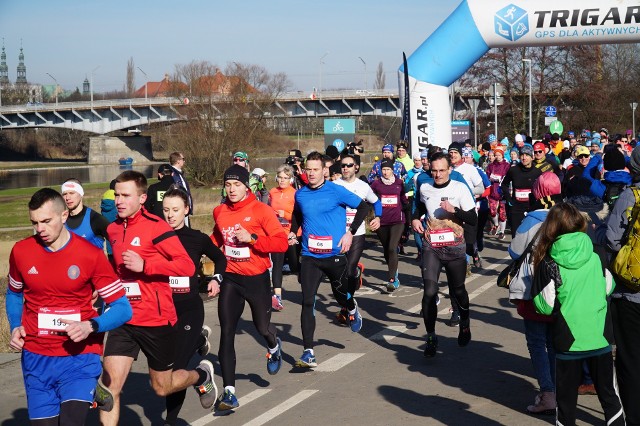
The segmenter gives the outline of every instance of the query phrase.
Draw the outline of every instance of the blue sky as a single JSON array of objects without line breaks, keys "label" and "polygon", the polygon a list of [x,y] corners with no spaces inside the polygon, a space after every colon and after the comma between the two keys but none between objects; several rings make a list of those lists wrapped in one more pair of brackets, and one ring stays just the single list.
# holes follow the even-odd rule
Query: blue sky
[{"label": "blue sky", "polygon": [[[258,64],[273,72],[285,72],[293,84],[292,90],[311,90],[320,80],[320,58],[327,52],[322,69],[322,88],[365,88],[364,65],[358,57],[366,62],[368,88],[372,87],[378,62],[383,62],[387,88],[397,88],[397,70],[402,60],[403,50],[409,56],[459,4],[461,0],[403,0],[396,2],[378,0],[341,2],[330,0],[311,2],[287,0],[246,1],[186,0],[181,1],[117,0],[108,1],[78,0],[0,0],[0,37],[4,37],[10,81],[15,81],[21,38],[24,50],[28,81],[35,83],[53,84],[50,74],[66,89],[81,88],[82,82],[97,67],[93,77],[95,92],[118,90],[124,87],[127,60],[132,56],[136,66],[145,71],[151,81],[160,81],[165,73],[172,73],[176,64],[185,64],[195,60],[207,60],[223,69],[230,62]],[[145,76],[136,69],[136,87],[144,85]]]}]

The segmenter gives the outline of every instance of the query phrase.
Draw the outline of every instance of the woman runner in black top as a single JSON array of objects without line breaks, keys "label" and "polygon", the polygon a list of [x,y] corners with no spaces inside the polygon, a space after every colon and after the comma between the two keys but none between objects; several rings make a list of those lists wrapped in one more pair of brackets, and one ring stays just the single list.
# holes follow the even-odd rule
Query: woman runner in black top
[{"label": "woman runner in black top", "polygon": [[[199,294],[199,278],[197,270],[192,277],[170,277],[170,285],[173,291],[173,299],[178,320],[175,326],[178,331],[176,345],[178,349],[173,369],[185,369],[196,350],[202,358],[209,353],[210,345],[208,339],[210,328],[204,324],[204,309],[203,302]],[[185,226],[185,217],[189,214],[188,194],[180,188],[173,186],[164,194],[163,205],[163,211],[165,219],[174,230],[194,264],[199,265],[202,254],[213,260],[215,267],[213,278],[208,285],[208,296],[215,297],[220,291],[220,285],[227,261],[225,256],[206,234]],[[166,396],[166,405],[167,413],[164,425],[174,425],[185,398],[186,389]]]}]

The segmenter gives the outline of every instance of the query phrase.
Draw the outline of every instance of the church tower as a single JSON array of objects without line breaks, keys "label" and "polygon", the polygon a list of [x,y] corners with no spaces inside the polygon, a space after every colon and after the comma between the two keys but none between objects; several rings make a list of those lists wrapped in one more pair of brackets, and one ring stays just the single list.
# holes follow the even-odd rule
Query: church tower
[{"label": "church tower", "polygon": [[16,84],[19,85],[26,85],[27,83],[26,71],[26,67],[24,63],[24,58],[23,49],[21,46],[19,57],[19,63],[17,67],[17,77]]},{"label": "church tower", "polygon": [[3,41],[2,51],[0,55],[0,86],[7,86],[10,84],[8,76],[8,67],[6,61],[6,55],[4,43],[4,38]]}]

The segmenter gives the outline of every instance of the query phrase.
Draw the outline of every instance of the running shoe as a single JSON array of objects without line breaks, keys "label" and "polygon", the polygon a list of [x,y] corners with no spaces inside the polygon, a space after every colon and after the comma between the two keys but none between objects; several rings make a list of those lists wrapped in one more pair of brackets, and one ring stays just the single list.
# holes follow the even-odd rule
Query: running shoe
[{"label": "running shoe", "polygon": [[578,395],[597,395],[597,392],[593,383],[589,384],[583,384],[579,385],[578,390]]},{"label": "running shoe", "polygon": [[277,351],[273,354],[268,351],[266,356],[267,358],[267,368],[269,375],[273,375],[277,374],[280,369],[282,365],[282,344],[281,339],[278,337],[276,338],[278,347]]},{"label": "running shoe", "polygon": [[448,325],[452,327],[458,326],[460,323],[460,317],[459,312],[454,310],[451,308],[450,307],[451,316]]},{"label": "running shoe", "polygon": [[206,372],[207,376],[206,380],[201,384],[194,387],[199,396],[200,402],[203,408],[208,409],[214,405],[218,395],[218,390],[214,381],[214,368],[212,363],[207,360],[202,360],[196,368]]},{"label": "running shoe", "polygon": [[284,307],[282,303],[281,296],[275,294],[273,295],[272,296],[272,309],[275,311],[282,311]]},{"label": "running shoe", "polygon": [[496,235],[497,233],[498,227],[496,226],[491,226],[491,227],[488,234],[492,236]]},{"label": "running shoe", "polygon": [[110,390],[99,381],[97,382],[94,393],[94,400],[91,405],[92,410],[96,408],[106,412],[110,412],[113,408],[114,402],[113,396]]},{"label": "running shoe", "polygon": [[312,368],[317,367],[316,357],[312,354],[311,350],[307,349],[305,350],[304,350],[302,355],[298,361],[297,359],[296,366],[296,367],[307,368]]},{"label": "running shoe", "polygon": [[225,389],[224,391],[217,400],[215,404],[215,409],[218,411],[225,411],[240,407],[239,406],[239,403],[235,395],[229,390]]},{"label": "running shoe", "polygon": [[473,257],[473,263],[476,268],[481,269],[482,267],[482,261],[480,256],[479,253],[475,253]]},{"label": "running shoe", "polygon": [[399,288],[400,283],[397,277],[396,279],[392,279],[387,282],[386,287],[387,291],[392,292]]},{"label": "running shoe", "polygon": [[459,326],[458,345],[462,347],[467,346],[471,339],[470,325],[470,321],[468,319],[464,321],[461,321]]},{"label": "running shoe", "polygon": [[198,348],[197,352],[201,357],[205,357],[210,351],[210,346],[209,337],[211,333],[211,330],[209,326],[205,325],[204,324],[201,331],[201,335],[204,339],[204,344]]},{"label": "running shoe", "polygon": [[497,239],[500,240],[504,240],[505,238],[505,233],[503,232],[501,232],[497,234]]},{"label": "running shoe", "polygon": [[436,354],[437,349],[438,345],[438,339],[435,333],[433,334],[429,334],[427,337],[426,343],[426,347],[424,351],[424,356],[430,358],[435,356]]},{"label": "running shoe", "polygon": [[285,274],[287,274],[291,273],[291,270],[289,265],[288,264],[284,264],[282,268],[282,272]]},{"label": "running shoe", "polygon": [[359,262],[357,263],[358,277],[358,285],[357,289],[360,289],[362,285],[363,279],[363,275],[365,268],[363,264]]},{"label": "running shoe", "polygon": [[339,323],[347,325],[348,310],[344,307],[342,307],[340,311],[336,314],[336,318]]},{"label": "running shoe", "polygon": [[349,315],[348,320],[349,318],[349,324],[352,331],[353,332],[357,333],[361,330],[363,321],[357,305],[356,303],[355,312],[355,313]]}]

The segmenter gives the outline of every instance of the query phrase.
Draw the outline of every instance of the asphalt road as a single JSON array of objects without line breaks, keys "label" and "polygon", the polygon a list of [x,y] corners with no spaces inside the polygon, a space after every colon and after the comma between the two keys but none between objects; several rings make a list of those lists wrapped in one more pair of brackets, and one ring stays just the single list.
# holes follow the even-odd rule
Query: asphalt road
[{"label": "asphalt road", "polygon": [[[302,352],[300,321],[300,288],[294,276],[285,276],[284,289],[285,310],[271,315],[283,342],[284,366],[276,376],[269,376],[266,371],[265,344],[255,331],[247,307],[239,325],[236,339],[237,365],[236,393],[241,407],[226,415],[218,415],[202,408],[194,391],[189,390],[181,415],[181,423],[201,426],[211,424],[244,425],[388,425],[409,424],[432,425],[534,425],[553,424],[553,417],[533,417],[525,413],[525,407],[532,403],[537,389],[524,337],[522,321],[507,299],[507,291],[495,286],[495,278],[506,263],[506,242],[488,239],[483,255],[484,267],[466,280],[471,300],[471,319],[472,341],[465,349],[457,346],[457,328],[447,326],[449,303],[446,284],[441,281],[441,300],[436,331],[439,336],[439,349],[435,358],[423,358],[426,332],[420,311],[422,293],[418,267],[415,261],[415,248],[410,248],[407,256],[400,256],[400,288],[392,294],[387,293],[383,284],[386,274],[380,247],[374,246],[365,251],[363,258],[366,282],[356,296],[364,318],[363,330],[357,335],[335,321],[335,313],[340,309],[332,297],[328,282],[321,285],[316,306],[316,357],[319,364],[315,370],[302,370],[295,367],[295,362]],[[155,395],[149,385],[145,359],[141,357],[135,364],[124,389],[121,425],[162,425],[164,401]],[[28,424],[19,359],[5,356],[0,359],[0,426]],[[603,415],[596,396],[580,396],[578,400],[578,425],[604,424]],[[223,388],[216,354],[219,331],[216,299],[205,303],[206,322],[213,330],[213,353],[206,357],[216,365],[216,384]],[[91,412],[88,424],[98,424],[96,412]]]}]

